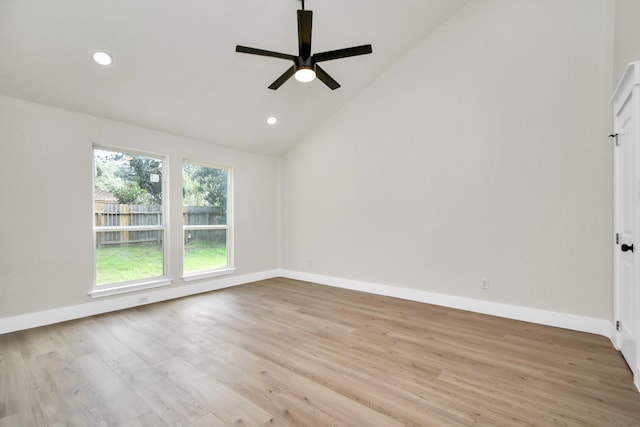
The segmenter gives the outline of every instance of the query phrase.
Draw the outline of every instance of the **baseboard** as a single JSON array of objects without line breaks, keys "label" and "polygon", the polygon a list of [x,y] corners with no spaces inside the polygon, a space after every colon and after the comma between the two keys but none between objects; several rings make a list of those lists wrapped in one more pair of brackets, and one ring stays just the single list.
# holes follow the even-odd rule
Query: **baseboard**
[{"label": "baseboard", "polygon": [[380,295],[393,297],[518,320],[601,335],[613,340],[615,336],[615,330],[611,322],[601,319],[498,303],[412,289],[392,286],[282,269],[277,269],[255,273],[228,277],[143,293],[139,293],[82,304],[4,318],[0,318],[0,334],[12,332],[143,305],[183,297],[277,277],[283,277]]},{"label": "baseboard", "polygon": [[153,303],[192,295],[245,284],[280,276],[279,270],[269,270],[261,272],[208,280],[196,283],[192,282],[186,285],[138,293],[117,297],[97,300],[87,303],[9,317],[0,318],[0,334],[12,332],[61,322]]},{"label": "baseboard", "polygon": [[280,270],[280,276],[283,277],[364,292],[442,306],[528,322],[601,335],[612,340],[615,334],[613,324],[607,320],[576,315],[486,301],[418,290],[327,276],[288,270]]}]

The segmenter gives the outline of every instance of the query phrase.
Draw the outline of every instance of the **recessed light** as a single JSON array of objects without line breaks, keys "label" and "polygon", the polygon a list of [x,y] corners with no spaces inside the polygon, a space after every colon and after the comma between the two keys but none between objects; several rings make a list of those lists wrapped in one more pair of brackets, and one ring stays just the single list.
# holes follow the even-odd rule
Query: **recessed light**
[{"label": "recessed light", "polygon": [[270,125],[274,125],[277,121],[277,118],[273,116],[272,116],[267,119],[267,123]]},{"label": "recessed light", "polygon": [[111,56],[107,53],[98,51],[93,54],[93,60],[97,63],[101,65],[109,65],[113,62]]}]

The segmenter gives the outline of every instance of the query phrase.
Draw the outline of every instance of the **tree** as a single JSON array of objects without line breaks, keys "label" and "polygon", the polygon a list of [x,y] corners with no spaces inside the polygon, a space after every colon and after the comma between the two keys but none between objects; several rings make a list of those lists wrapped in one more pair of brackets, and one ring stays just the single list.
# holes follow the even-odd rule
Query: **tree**
[{"label": "tree", "polygon": [[185,163],[183,171],[183,195],[185,204],[195,206],[208,206],[215,207],[218,213],[226,222],[227,200],[227,193],[228,171],[223,169],[214,168]]},{"label": "tree", "polygon": [[134,182],[138,185],[138,187],[147,193],[150,199],[148,202],[160,205],[162,204],[162,167],[161,162],[156,159],[135,155],[128,156],[128,165],[121,169],[122,176],[125,181]]},{"label": "tree", "polygon": [[96,150],[95,155],[95,179],[94,184],[96,189],[113,193],[116,189],[124,184],[123,180],[119,175],[119,170],[123,161],[123,155],[119,153],[115,153],[101,150]]},{"label": "tree", "polygon": [[118,200],[119,203],[124,204],[145,204],[148,199],[148,194],[145,190],[141,189],[139,185],[135,182],[126,182],[125,184],[118,187],[113,190],[113,193]]},{"label": "tree", "polygon": [[102,150],[95,150],[95,162],[96,172],[95,185],[97,189],[113,193],[121,204],[162,204],[162,163],[159,159]]}]

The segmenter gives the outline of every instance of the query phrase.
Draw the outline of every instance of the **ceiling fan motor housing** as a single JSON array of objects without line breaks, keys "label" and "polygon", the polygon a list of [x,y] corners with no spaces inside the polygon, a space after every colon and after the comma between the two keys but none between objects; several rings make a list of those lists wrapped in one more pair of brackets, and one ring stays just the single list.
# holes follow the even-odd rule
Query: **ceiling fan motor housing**
[{"label": "ceiling fan motor housing", "polygon": [[313,59],[313,57],[305,58],[299,56],[294,59],[295,67],[296,71],[302,69],[310,69],[314,71],[315,71],[315,62]]}]

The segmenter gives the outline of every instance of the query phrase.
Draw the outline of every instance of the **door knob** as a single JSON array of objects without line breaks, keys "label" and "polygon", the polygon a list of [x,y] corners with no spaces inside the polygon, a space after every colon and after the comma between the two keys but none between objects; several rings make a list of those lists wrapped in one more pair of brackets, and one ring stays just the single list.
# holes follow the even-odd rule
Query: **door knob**
[{"label": "door knob", "polygon": [[621,245],[621,249],[624,253],[625,252],[629,251],[634,252],[634,244],[629,245],[625,244],[623,244]]}]

